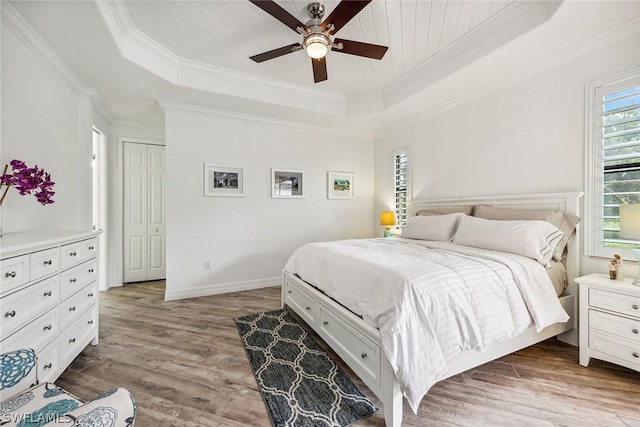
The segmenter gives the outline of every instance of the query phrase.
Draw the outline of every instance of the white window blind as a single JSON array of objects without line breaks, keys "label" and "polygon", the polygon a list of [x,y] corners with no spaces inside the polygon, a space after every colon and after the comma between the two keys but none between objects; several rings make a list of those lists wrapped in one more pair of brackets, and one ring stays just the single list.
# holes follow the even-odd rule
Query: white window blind
[{"label": "white window blind", "polygon": [[623,204],[640,204],[640,86],[635,86],[607,93],[602,96],[602,118],[601,125],[603,158],[602,171],[602,180],[603,184],[602,195],[602,243],[604,247],[624,247],[628,245],[618,240],[620,231],[619,214],[619,206]]},{"label": "white window blind", "polygon": [[408,212],[407,204],[408,194],[408,155],[406,151],[402,151],[394,153],[394,198],[396,219],[398,226],[402,227],[406,224]]}]

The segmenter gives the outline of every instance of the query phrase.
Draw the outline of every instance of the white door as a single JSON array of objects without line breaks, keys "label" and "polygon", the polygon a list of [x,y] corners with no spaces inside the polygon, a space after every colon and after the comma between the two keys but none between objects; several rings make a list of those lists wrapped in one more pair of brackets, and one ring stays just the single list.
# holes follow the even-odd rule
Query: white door
[{"label": "white door", "polygon": [[164,171],[165,151],[164,146],[151,145],[125,142],[124,147],[124,283],[151,280],[165,279],[165,233],[166,229],[164,215]]}]

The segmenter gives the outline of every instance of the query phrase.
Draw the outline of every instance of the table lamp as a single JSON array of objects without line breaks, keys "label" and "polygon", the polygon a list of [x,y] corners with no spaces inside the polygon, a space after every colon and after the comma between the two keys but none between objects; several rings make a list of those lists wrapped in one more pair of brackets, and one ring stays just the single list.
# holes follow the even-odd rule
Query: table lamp
[{"label": "table lamp", "polygon": [[385,211],[380,214],[380,225],[385,226],[384,233],[384,237],[392,237],[391,226],[396,225],[395,213],[391,211]]},{"label": "table lamp", "polygon": [[632,284],[640,286],[640,245],[640,220],[640,204],[630,204],[628,205],[620,205],[620,238],[632,240],[638,243],[635,248],[632,249],[638,260],[638,274]]}]

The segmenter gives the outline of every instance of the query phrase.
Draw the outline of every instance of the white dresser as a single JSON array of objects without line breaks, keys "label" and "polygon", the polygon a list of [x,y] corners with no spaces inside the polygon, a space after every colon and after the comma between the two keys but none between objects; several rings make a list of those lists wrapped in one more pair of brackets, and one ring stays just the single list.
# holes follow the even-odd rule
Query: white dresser
[{"label": "white dresser", "polygon": [[610,280],[608,276],[603,274],[592,274],[574,279],[580,285],[580,364],[587,367],[591,357],[606,361],[640,371],[640,287],[632,284],[633,279],[626,278],[622,281]]},{"label": "white dresser", "polygon": [[96,345],[98,341],[98,289],[97,276],[98,232],[69,231],[65,232],[33,232],[5,234],[0,240],[0,353],[23,348],[33,348],[38,356],[38,377],[40,381],[52,382],[62,373],[82,350],[91,342]]}]

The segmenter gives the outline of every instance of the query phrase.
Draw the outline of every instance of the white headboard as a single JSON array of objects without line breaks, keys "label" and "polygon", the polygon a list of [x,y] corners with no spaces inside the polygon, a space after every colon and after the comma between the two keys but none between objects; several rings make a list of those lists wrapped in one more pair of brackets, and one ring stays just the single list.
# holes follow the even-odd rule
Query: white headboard
[{"label": "white headboard", "polygon": [[[535,209],[559,209],[575,215],[582,218],[580,206],[583,192],[569,192],[567,193],[556,193],[521,195],[471,197],[443,199],[417,199],[409,202],[409,215],[413,216],[422,209],[441,207],[458,207],[476,205],[490,205],[508,208]],[[568,279],[568,286],[565,292],[576,296],[577,302],[577,286],[573,280],[580,275],[581,245],[581,225],[579,222],[575,238],[569,243],[566,264]]]}]

